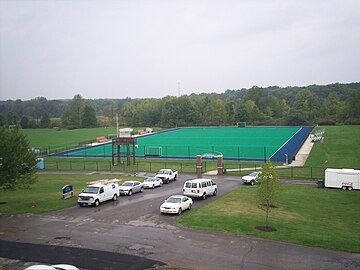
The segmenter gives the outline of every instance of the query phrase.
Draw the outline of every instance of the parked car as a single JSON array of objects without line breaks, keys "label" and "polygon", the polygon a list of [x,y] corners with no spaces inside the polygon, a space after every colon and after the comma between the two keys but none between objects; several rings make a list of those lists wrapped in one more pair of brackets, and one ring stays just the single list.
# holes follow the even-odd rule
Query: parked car
[{"label": "parked car", "polygon": [[50,265],[52,266],[44,265],[33,265],[29,267],[28,267],[24,270],[79,270],[78,268],[72,265],[64,264],[59,264],[55,265]]},{"label": "parked car", "polygon": [[119,188],[120,195],[126,195],[130,196],[134,193],[141,192],[143,192],[144,188],[142,183],[138,181],[125,181]]},{"label": "parked car", "polygon": [[190,210],[193,203],[192,199],[186,196],[180,195],[173,195],[175,196],[170,196],[160,207],[160,212],[163,213],[172,213],[180,215],[184,210],[188,209]]},{"label": "parked car", "polygon": [[158,178],[162,179],[163,183],[166,184],[170,182],[171,181],[176,180],[176,179],[178,175],[178,171],[173,171],[170,169],[161,169],[155,177]]},{"label": "parked car", "polygon": [[244,184],[256,185],[255,184],[257,181],[258,183],[258,178],[260,173],[258,172],[254,172],[250,174],[242,177],[242,180]]},{"label": "parked car", "polygon": [[191,197],[196,197],[204,199],[206,198],[206,196],[212,195],[216,196],[217,194],[217,185],[210,179],[192,179],[194,180],[189,180],[184,183],[183,192],[184,195]]},{"label": "parked car", "polygon": [[160,187],[164,184],[163,183],[162,179],[154,177],[150,177],[146,179],[145,179],[143,183],[144,188],[151,188]]},{"label": "parked car", "polygon": [[116,201],[119,196],[119,187],[117,179],[110,180],[104,179],[106,180],[101,180],[90,182],[88,182],[88,186],[78,195],[78,202],[79,206],[92,205],[97,207],[101,203],[105,201],[110,200]]}]

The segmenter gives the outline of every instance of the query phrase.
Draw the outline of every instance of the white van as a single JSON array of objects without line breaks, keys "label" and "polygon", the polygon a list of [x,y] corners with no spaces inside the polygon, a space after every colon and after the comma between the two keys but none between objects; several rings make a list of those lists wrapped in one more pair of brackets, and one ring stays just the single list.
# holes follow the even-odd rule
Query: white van
[{"label": "white van", "polygon": [[200,197],[205,200],[206,196],[212,195],[216,196],[217,194],[217,185],[210,179],[192,179],[194,180],[189,180],[184,183],[183,193],[185,196],[194,197]]},{"label": "white van", "polygon": [[101,203],[105,201],[110,200],[116,201],[119,196],[119,190],[118,179],[109,180],[106,179],[87,183],[88,185],[78,196],[78,202],[79,206],[92,205],[97,206]]},{"label": "white van", "polygon": [[325,187],[336,188],[341,188],[345,190],[360,189],[360,170],[348,169],[335,169],[327,168],[325,171]]}]

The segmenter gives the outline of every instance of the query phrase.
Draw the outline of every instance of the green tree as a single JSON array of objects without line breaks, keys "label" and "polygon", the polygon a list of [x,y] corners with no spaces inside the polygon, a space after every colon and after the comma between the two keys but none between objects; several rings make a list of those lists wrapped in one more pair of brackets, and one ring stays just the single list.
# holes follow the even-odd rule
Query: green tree
[{"label": "green tree", "polygon": [[7,113],[7,115],[6,119],[7,125],[19,125],[19,121],[20,119],[18,113],[13,111],[11,111]]},{"label": "green tree", "polygon": [[62,125],[66,127],[72,129],[80,128],[81,126],[81,120],[82,112],[84,105],[84,101],[80,94],[76,94],[70,104],[69,108],[66,110],[62,117]]},{"label": "green tree", "polygon": [[262,166],[262,170],[259,179],[260,184],[259,187],[258,192],[259,208],[265,212],[265,226],[269,229],[269,215],[271,210],[277,203],[279,198],[280,192],[280,184],[276,170],[274,164],[270,163],[271,162],[267,162]]},{"label": "green tree", "polygon": [[88,105],[86,105],[83,110],[82,112],[81,123],[81,127],[86,128],[88,128],[97,127],[98,125],[96,117],[95,110],[92,106]]},{"label": "green tree", "polygon": [[31,151],[29,151],[29,145],[26,137],[17,128],[13,129],[0,128],[0,189],[14,189],[20,187],[26,187],[35,182],[35,166],[37,162],[35,154]]},{"label": "green tree", "polygon": [[30,120],[28,116],[23,116],[20,121],[20,124],[21,128],[25,129],[30,128]]},{"label": "green tree", "polygon": [[40,127],[45,128],[49,128],[51,123],[51,121],[48,113],[46,112],[44,112],[41,117],[40,123]]}]

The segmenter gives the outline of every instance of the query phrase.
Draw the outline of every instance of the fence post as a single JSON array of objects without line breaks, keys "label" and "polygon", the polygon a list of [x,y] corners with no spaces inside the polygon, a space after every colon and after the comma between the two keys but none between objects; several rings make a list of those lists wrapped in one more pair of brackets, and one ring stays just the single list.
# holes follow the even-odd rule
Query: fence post
[{"label": "fence post", "polygon": [[70,163],[70,170],[72,170],[72,164],[71,159],[69,163]]},{"label": "fence post", "polygon": [[181,167],[180,172],[183,172],[182,163],[180,163],[180,167],[181,165],[180,169]]},{"label": "fence post", "polygon": [[96,165],[97,169],[96,169],[98,172],[98,161],[96,161]]},{"label": "fence post", "polygon": [[110,165],[112,165],[110,160],[109,162],[109,166],[110,172],[112,170],[112,166]]},{"label": "fence post", "polygon": [[85,171],[85,160],[83,160],[83,168]]},{"label": "fence post", "polygon": [[313,179],[313,171],[311,166],[310,169],[311,179]]},{"label": "fence post", "polygon": [[137,168],[137,172],[139,172],[139,165],[138,167],[139,163],[136,163]]},{"label": "fence post", "polygon": [[204,163],[204,171],[206,172],[207,171],[206,164],[206,160]]},{"label": "fence post", "polygon": [[291,178],[293,178],[293,167],[291,167]]},{"label": "fence post", "polygon": [[58,161],[56,161],[56,166],[57,170],[59,170],[58,163]]}]

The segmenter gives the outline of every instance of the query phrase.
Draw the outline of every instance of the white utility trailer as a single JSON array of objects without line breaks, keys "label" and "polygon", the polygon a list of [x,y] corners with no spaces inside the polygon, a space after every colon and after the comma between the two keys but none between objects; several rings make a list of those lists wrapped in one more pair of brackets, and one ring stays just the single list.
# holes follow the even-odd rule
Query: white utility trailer
[{"label": "white utility trailer", "polygon": [[325,171],[325,187],[334,188],[341,188],[345,190],[360,189],[360,170],[348,169],[337,169],[327,168]]}]

